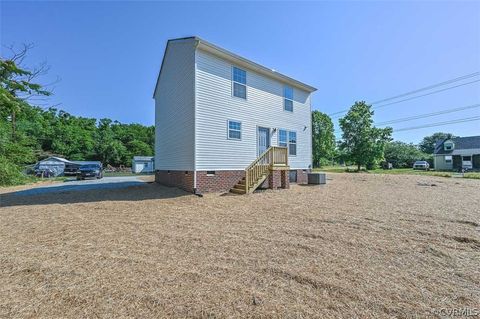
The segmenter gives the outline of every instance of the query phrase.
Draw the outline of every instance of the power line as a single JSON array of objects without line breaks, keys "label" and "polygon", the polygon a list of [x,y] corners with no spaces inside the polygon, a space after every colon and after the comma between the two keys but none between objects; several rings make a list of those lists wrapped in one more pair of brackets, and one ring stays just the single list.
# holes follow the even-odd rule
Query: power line
[{"label": "power line", "polygon": [[401,118],[387,121],[375,123],[375,125],[384,125],[415,120],[429,117],[461,111],[480,107],[480,104],[474,104],[472,105],[444,110],[442,111],[434,112],[422,114],[409,117]]},{"label": "power line", "polygon": [[[458,85],[434,91],[424,94],[416,96],[401,100],[381,105],[377,106],[373,106],[372,109],[376,109],[403,102],[407,101],[426,96],[441,92],[459,87],[477,82],[480,82],[480,78],[479,80],[475,80],[470,82],[463,83]],[[331,118],[337,118],[342,116],[340,115],[336,116]]]},{"label": "power line", "polygon": [[475,116],[477,117],[472,117],[459,119],[448,121],[433,123],[428,124],[424,125],[415,126],[397,129],[394,129],[393,132],[397,132],[406,131],[424,128],[447,125],[461,123],[475,121],[480,121],[480,116]]},{"label": "power line", "polygon": [[459,81],[480,75],[480,72],[475,72],[470,74],[459,77],[446,81],[432,85],[412,91],[405,93],[392,97],[376,101],[371,103],[372,104],[377,104],[402,97],[421,92],[422,91],[429,90],[439,86],[441,86]]},{"label": "power line", "polygon": [[438,90],[424,94],[401,100],[373,107],[371,108],[376,109],[381,108],[386,106],[399,103],[410,100],[433,94],[451,89],[474,83],[476,82],[480,82],[480,79],[464,83],[454,86]]},{"label": "power line", "polygon": [[[480,82],[480,79],[473,81],[469,82],[460,84],[446,88],[427,93],[420,95],[410,97],[410,98],[385,104],[372,107],[372,109],[377,109],[394,104],[398,104],[399,103],[416,99],[429,95],[457,88],[458,87],[470,84],[477,82]],[[342,116],[340,115],[336,116],[331,118],[338,118]]]},{"label": "power line", "polygon": [[[383,99],[370,103],[372,105],[378,104],[395,99],[428,90],[430,90],[437,87],[456,82],[470,78],[480,75],[480,72],[475,72],[470,74],[469,74],[449,80],[432,85],[425,87],[412,91],[387,98]],[[476,80],[471,82],[465,83],[460,85],[447,88],[426,94],[392,103],[387,104],[383,105],[384,106],[409,100],[415,98],[421,97],[432,94],[455,88],[461,86],[473,83],[480,81],[480,80]],[[345,113],[349,111],[349,109],[344,110],[328,114],[330,116],[341,114]],[[371,108],[377,108],[382,106],[377,106]]]}]

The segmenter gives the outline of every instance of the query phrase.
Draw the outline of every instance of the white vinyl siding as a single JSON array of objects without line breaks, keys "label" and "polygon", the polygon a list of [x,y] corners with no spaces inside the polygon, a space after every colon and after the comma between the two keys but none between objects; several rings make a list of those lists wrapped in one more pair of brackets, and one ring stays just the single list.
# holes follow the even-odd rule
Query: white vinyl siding
[{"label": "white vinyl siding", "polygon": [[[196,140],[195,149],[197,170],[244,170],[257,156],[257,127],[269,128],[271,137],[270,145],[278,145],[278,139],[279,129],[296,132],[296,156],[292,156],[289,160],[289,164],[292,169],[305,169],[311,167],[311,120],[310,93],[293,86],[293,102],[294,112],[284,112],[280,109],[284,102],[284,88],[286,84],[260,74],[246,66],[241,66],[246,72],[248,91],[248,99],[235,98],[232,93],[233,69],[234,63],[197,48],[196,57]],[[225,123],[232,119],[241,123],[241,140],[232,141],[225,137]]]},{"label": "white vinyl siding", "polygon": [[195,52],[194,41],[190,39],[171,41],[168,45],[163,62],[163,66],[154,97],[155,101],[155,169],[162,170],[173,170],[192,171],[194,167],[194,143],[195,125],[194,92]]}]

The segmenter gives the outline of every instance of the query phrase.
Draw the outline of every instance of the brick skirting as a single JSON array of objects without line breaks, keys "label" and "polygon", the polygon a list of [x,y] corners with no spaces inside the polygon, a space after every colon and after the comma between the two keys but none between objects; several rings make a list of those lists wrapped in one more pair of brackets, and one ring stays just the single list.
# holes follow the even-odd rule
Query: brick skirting
[{"label": "brick skirting", "polygon": [[221,171],[215,171],[214,170],[215,174],[207,174],[207,171],[197,171],[197,192],[203,193],[210,192],[227,192],[246,175],[244,170],[223,170]]},{"label": "brick skirting", "polygon": [[298,169],[297,170],[297,184],[308,184],[308,170]]},{"label": "brick skirting", "polygon": [[[207,171],[197,171],[196,190],[198,193],[219,192],[227,192],[246,175],[244,170],[223,170],[221,171],[214,171],[214,174],[207,174]],[[189,192],[194,192],[193,171],[177,171],[157,170],[155,173],[155,181],[160,184],[173,187],[177,187]],[[288,173],[290,171],[273,170],[269,176],[261,186],[261,188],[270,188],[274,189],[281,188],[289,188],[290,185]],[[297,184],[308,184],[307,170],[297,169]]]},{"label": "brick skirting", "polygon": [[193,171],[175,171],[157,170],[155,173],[155,181],[158,183],[166,186],[177,187],[184,190],[189,192],[193,192]]}]

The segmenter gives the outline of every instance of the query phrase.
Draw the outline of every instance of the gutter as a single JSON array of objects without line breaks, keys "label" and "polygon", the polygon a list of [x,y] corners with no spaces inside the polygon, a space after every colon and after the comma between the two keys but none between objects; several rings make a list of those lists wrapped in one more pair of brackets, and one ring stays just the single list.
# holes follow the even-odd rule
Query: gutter
[{"label": "gutter", "polygon": [[193,139],[194,143],[193,156],[193,186],[194,194],[197,194],[197,181],[196,158],[196,141],[197,123],[196,119],[197,115],[197,64],[197,48],[199,44],[199,39],[195,38],[194,49],[194,107],[194,126],[193,124],[194,130]]}]

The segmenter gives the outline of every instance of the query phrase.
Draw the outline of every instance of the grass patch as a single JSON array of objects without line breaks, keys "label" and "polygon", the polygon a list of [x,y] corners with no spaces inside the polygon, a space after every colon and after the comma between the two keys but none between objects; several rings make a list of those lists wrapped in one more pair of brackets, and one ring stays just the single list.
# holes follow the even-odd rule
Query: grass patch
[{"label": "grass patch", "polygon": [[[367,171],[362,168],[361,172],[377,174],[407,175],[421,175],[443,177],[451,177],[455,172],[445,171],[432,171],[414,170],[410,168],[397,168],[389,170],[380,169],[376,169]],[[327,167],[317,168],[313,171],[326,172],[341,173],[345,173],[358,172],[354,166],[348,166],[344,167],[338,166],[329,166]],[[480,179],[480,172],[473,172],[469,173],[465,173],[463,177],[471,179]]]}]

